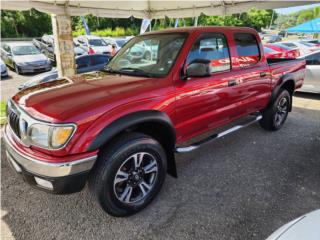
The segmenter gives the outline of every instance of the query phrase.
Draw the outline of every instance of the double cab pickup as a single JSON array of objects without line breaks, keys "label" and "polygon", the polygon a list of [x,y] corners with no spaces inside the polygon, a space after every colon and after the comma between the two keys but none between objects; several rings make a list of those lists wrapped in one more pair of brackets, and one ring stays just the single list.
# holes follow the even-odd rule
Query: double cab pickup
[{"label": "double cab pickup", "polygon": [[[81,190],[87,182],[96,200],[105,211],[114,216],[127,216],[135,213],[147,206],[158,193],[167,174],[177,177],[175,155],[196,150],[212,141],[258,121],[264,129],[271,131],[280,130],[292,108],[292,96],[295,90],[302,86],[305,72],[305,59],[267,59],[264,54],[262,43],[257,32],[251,28],[228,27],[190,27],[151,32],[133,38],[110,60],[103,71],[86,73],[69,77],[65,77],[24,89],[10,99],[7,106],[8,123],[4,131],[7,158],[11,166],[32,186],[53,193],[73,193]],[[141,55],[140,51],[151,51],[150,58],[132,57]]]}]

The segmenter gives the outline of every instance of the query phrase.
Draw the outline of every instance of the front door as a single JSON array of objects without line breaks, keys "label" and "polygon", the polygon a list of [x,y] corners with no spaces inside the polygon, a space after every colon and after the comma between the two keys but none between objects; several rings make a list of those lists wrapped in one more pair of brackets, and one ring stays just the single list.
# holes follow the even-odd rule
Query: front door
[{"label": "front door", "polygon": [[221,33],[203,33],[197,38],[189,51],[186,61],[186,66],[196,59],[206,59],[211,61],[211,76],[205,77],[194,77],[184,80],[178,79],[175,84],[176,88],[176,127],[178,142],[182,142],[202,133],[210,129],[226,123],[231,118],[236,116],[233,103],[234,98],[237,98],[238,92],[233,73],[231,72],[230,57],[229,50],[226,37]]}]

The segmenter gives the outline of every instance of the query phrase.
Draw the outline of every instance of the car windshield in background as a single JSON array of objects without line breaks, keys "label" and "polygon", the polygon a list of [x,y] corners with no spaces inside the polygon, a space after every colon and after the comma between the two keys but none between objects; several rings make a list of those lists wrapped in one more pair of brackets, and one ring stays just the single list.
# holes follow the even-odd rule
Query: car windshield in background
[{"label": "car windshield in background", "polygon": [[99,39],[90,39],[89,41],[89,45],[94,46],[107,46],[107,45],[103,40]]},{"label": "car windshield in background", "polygon": [[299,43],[301,44],[308,47],[316,47],[316,45],[312,43],[302,42]]},{"label": "car windshield in background", "polygon": [[122,39],[120,40],[116,40],[117,45],[120,47],[122,47],[126,42],[126,40]]},{"label": "car windshield in background", "polygon": [[29,46],[29,45],[27,46],[16,46],[12,47],[12,51],[13,55],[31,55],[40,54],[39,50],[35,47],[33,46]]},{"label": "car windshield in background", "polygon": [[188,34],[184,33],[175,33],[173,34],[169,33],[167,34],[153,34],[137,37],[128,42],[109,63],[106,68],[107,71],[131,75],[141,75],[149,77],[159,77],[167,75],[174,63]]}]

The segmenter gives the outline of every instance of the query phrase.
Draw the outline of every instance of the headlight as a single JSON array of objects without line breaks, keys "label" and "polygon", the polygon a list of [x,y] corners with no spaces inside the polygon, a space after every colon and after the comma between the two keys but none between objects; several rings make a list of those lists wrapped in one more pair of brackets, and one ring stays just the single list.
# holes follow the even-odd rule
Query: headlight
[{"label": "headlight", "polygon": [[32,125],[31,125],[28,131],[28,136],[31,144],[37,146],[44,148],[54,149],[58,149],[62,147],[67,143],[74,132],[75,130],[75,126],[73,125],[50,125],[37,123]]}]

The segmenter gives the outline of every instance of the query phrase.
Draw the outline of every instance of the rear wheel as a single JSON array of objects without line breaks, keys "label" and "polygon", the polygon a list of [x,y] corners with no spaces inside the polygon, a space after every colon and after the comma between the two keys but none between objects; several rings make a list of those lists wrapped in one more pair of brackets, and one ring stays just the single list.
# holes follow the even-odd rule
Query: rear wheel
[{"label": "rear wheel", "polygon": [[272,131],[279,130],[283,125],[287,118],[291,104],[291,97],[288,91],[284,89],[280,92],[278,96],[272,105],[262,111],[263,118],[261,119],[260,124],[264,129]]},{"label": "rear wheel", "polygon": [[131,215],[141,210],[149,204],[160,190],[165,178],[166,172],[166,155],[161,145],[154,139],[146,135],[138,133],[129,133],[119,137],[105,149],[101,150],[97,165],[93,171],[89,180],[90,187],[100,206],[109,214],[115,216],[126,216]]}]

